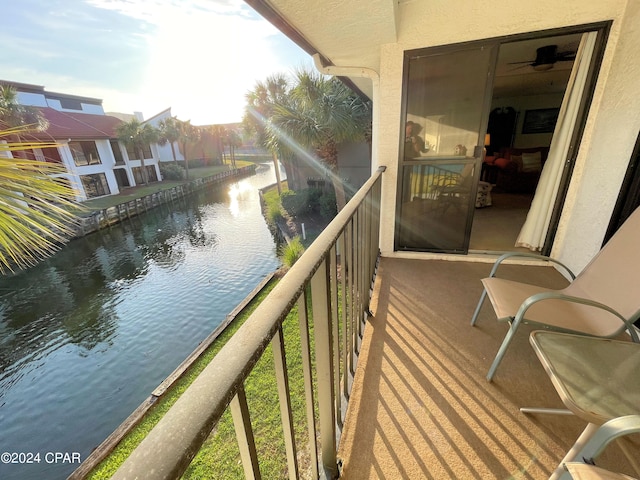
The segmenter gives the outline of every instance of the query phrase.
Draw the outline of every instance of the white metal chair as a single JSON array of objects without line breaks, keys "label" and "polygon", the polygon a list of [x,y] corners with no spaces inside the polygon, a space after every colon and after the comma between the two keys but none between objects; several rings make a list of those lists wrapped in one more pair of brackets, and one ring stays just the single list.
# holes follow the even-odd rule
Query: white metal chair
[{"label": "white metal chair", "polygon": [[[518,327],[523,323],[532,323],[544,328],[548,327],[562,331],[611,338],[627,330],[635,343],[640,341],[633,323],[640,318],[640,281],[636,281],[640,263],[640,209],[637,209],[577,277],[563,264],[552,258],[531,253],[508,253],[499,257],[492,269],[488,278],[482,279],[484,289],[470,323],[475,326],[478,315],[487,295],[499,320],[510,322],[510,327],[487,374],[487,379],[491,381]],[[505,260],[515,256],[533,257],[555,263],[566,270],[573,281],[564,289],[556,290],[495,277],[498,268]]]},{"label": "white metal chair", "polygon": [[[622,436],[640,432],[640,415],[631,415],[613,419],[602,425],[594,435],[582,448],[577,454],[575,461],[564,463],[565,472],[560,476],[560,480],[633,480],[631,477],[595,466],[596,459],[612,441]],[[640,452],[628,452],[627,456],[631,462],[636,462],[640,456]],[[634,464],[633,468],[638,469],[638,465]]]}]

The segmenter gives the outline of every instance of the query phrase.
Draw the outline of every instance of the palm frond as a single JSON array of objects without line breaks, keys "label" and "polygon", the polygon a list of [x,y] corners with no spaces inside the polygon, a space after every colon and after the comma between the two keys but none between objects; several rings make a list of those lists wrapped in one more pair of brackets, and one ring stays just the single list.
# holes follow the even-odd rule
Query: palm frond
[{"label": "palm frond", "polygon": [[[49,142],[18,142],[12,141],[0,143],[0,273],[4,274],[16,267],[25,268],[48,256],[67,240],[73,232],[72,226],[77,220],[76,213],[80,208],[75,201],[77,192],[64,176],[67,172],[62,165],[19,158],[9,158],[7,153],[34,148],[51,148],[59,145]],[[25,127],[8,129],[0,131],[0,137],[19,135],[25,132]]]}]

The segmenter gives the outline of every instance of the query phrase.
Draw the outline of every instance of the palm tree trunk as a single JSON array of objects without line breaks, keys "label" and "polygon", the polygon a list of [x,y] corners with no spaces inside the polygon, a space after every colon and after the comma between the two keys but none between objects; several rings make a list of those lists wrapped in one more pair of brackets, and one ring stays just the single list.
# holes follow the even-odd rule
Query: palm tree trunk
[{"label": "palm tree trunk", "polygon": [[185,176],[188,181],[189,178],[189,169],[187,152],[186,148],[187,146],[187,142],[183,142],[184,161],[185,165],[185,171],[186,175]]},{"label": "palm tree trunk", "polygon": [[175,147],[173,142],[170,142],[173,158],[175,165],[178,165],[177,158],[175,152]]},{"label": "palm tree trunk", "polygon": [[148,183],[148,177],[144,160],[144,155],[142,149],[138,147],[137,149],[140,160],[141,166],[141,170],[143,182],[146,186]]},{"label": "palm tree trunk", "polygon": [[336,204],[337,210],[339,213],[346,204],[346,196],[343,182],[335,171],[331,176],[333,186],[336,198]]},{"label": "palm tree trunk", "polygon": [[277,185],[278,195],[282,195],[281,182],[280,170],[279,167],[277,154],[274,152],[272,152],[272,155],[275,172]]}]

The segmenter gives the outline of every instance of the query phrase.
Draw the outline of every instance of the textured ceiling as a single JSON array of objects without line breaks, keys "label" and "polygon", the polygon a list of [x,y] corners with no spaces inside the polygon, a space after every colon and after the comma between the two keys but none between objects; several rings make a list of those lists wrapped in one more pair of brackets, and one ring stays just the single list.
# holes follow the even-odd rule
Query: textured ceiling
[{"label": "textured ceiling", "polygon": [[[307,0],[303,2],[295,0],[245,0],[260,13],[265,7],[275,12],[280,17],[315,50],[336,66],[366,67],[380,72],[380,45],[397,42],[399,31],[398,5],[409,3],[415,0],[351,0],[347,2],[338,0]],[[494,98],[559,92],[564,91],[572,64],[570,61],[556,62],[551,70],[539,73],[529,66],[520,64],[514,65],[509,62],[534,61],[538,47],[557,43],[559,51],[576,50],[580,35],[566,36],[506,43],[501,46],[494,84]],[[372,96],[371,82],[366,79],[350,78],[365,95]]]}]

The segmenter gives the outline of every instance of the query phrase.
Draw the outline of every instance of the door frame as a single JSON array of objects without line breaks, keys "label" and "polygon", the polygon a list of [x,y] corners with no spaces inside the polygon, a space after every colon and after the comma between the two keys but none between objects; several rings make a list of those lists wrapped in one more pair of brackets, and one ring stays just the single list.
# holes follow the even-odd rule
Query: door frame
[{"label": "door frame", "polygon": [[[490,49],[488,62],[489,68],[486,74],[478,134],[476,145],[483,146],[490,113],[494,74],[498,58],[499,43],[492,39],[476,41],[408,50],[404,51],[403,62],[401,117],[399,145],[398,169],[396,195],[396,205],[394,235],[394,251],[401,251],[398,245],[401,229],[401,210],[403,190],[403,169],[412,164],[404,159],[405,137],[405,123],[407,115],[409,73],[409,64],[411,60],[422,55],[427,56],[434,56],[476,49]],[[476,160],[473,176],[473,181],[469,201],[470,206],[465,222],[464,241],[461,249],[441,249],[413,248],[401,249],[405,251],[417,251],[439,253],[467,254],[473,218],[473,210],[480,176],[483,153],[479,151],[474,151],[473,156]]]},{"label": "door frame", "polygon": [[[597,32],[596,42],[572,137],[571,144],[564,165],[553,210],[541,254],[549,255],[551,251],[564,205],[585,127],[594,91],[596,86],[612,23],[612,20],[523,33],[459,43],[404,51],[400,124],[400,132],[404,132],[404,123],[407,114],[408,88],[408,63],[411,56],[421,52],[428,55],[450,53],[464,49],[484,46],[497,47],[494,59],[487,74],[487,87],[485,91],[485,110],[482,115],[482,131],[486,132],[491,106],[491,100],[493,93],[493,82],[497,61],[497,52],[502,44],[534,39],[593,31]],[[401,133],[398,151],[398,181],[396,189],[396,205],[394,235],[394,251],[399,251],[397,243],[400,225],[400,210],[402,194],[402,180],[404,137]],[[469,214],[466,244],[468,246],[474,211]],[[463,252],[454,252],[460,254],[467,254],[467,249]]]}]

